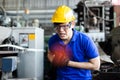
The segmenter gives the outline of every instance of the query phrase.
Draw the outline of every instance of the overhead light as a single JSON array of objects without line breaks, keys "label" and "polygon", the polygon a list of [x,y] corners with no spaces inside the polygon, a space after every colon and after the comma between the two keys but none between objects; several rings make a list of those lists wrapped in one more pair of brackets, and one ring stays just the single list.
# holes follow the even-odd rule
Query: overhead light
[{"label": "overhead light", "polygon": [[26,8],[24,11],[25,14],[29,14],[30,13],[29,9]]}]

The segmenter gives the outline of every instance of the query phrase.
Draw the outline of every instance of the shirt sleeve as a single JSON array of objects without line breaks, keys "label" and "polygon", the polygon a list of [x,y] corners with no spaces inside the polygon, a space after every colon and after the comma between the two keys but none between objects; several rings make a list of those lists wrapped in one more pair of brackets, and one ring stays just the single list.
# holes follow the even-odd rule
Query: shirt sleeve
[{"label": "shirt sleeve", "polygon": [[84,49],[83,47],[86,57],[89,59],[91,59],[99,56],[98,48],[97,47],[93,41],[92,39],[87,36],[85,36],[83,43]]}]

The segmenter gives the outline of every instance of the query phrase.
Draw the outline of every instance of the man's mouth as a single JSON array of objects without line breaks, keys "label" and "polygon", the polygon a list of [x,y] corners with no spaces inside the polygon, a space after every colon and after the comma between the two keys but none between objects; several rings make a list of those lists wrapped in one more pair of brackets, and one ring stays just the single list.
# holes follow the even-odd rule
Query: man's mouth
[{"label": "man's mouth", "polygon": [[62,37],[64,37],[66,35],[63,33],[58,34]]}]

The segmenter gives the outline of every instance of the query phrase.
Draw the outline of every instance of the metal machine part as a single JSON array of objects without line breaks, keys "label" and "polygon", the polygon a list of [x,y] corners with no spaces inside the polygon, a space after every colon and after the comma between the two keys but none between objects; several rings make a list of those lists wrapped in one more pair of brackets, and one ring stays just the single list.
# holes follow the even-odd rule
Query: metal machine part
[{"label": "metal machine part", "polygon": [[[110,38],[109,41],[109,45],[107,45],[104,47],[111,49],[109,54],[107,54],[111,57],[110,58],[113,62],[114,63],[108,62],[101,63],[100,71],[98,76],[97,76],[95,80],[120,80],[120,75],[119,77],[120,73],[120,26],[119,26],[117,27],[116,27],[112,30],[110,34],[112,36],[108,37]],[[112,46],[109,46],[110,45]]]},{"label": "metal machine part", "polygon": [[3,57],[2,60],[2,75],[1,80],[7,80],[8,78],[12,78],[12,72],[16,70],[17,68],[18,58],[16,57],[10,56],[8,57]]},{"label": "metal machine part", "polygon": [[12,56],[8,57],[3,57],[2,60],[2,71],[5,72],[11,72],[15,70],[16,70],[17,66],[17,57],[12,57],[14,56],[10,57]]},{"label": "metal machine part", "polygon": [[[73,10],[77,13],[77,24],[78,26],[82,25],[83,26],[85,31],[84,32],[93,39],[94,42],[98,42],[99,46],[100,44],[101,49],[97,46],[100,51],[100,58],[102,63],[101,64],[100,70],[97,75],[93,80],[120,80],[120,76],[119,78],[120,72],[120,53],[119,55],[120,49],[120,26],[115,28],[114,27],[114,6],[108,3],[109,2],[100,3],[96,1],[91,1],[85,0],[87,1],[80,1],[78,4],[76,9]],[[103,54],[104,53],[106,54]]]},{"label": "metal machine part", "polygon": [[[13,36],[14,38],[14,42],[18,45],[12,44],[1,44],[0,47],[0,48],[3,47],[11,47],[16,49],[14,50],[9,50],[0,52],[1,55],[5,55],[4,54],[8,56],[8,54],[11,55],[9,54],[14,54],[14,51],[17,57],[18,57],[20,62],[18,63],[17,68],[17,76],[16,76],[18,79],[23,78],[34,80],[43,80],[43,75],[44,55],[44,30],[40,28],[30,27],[17,28],[15,27],[10,29],[11,31],[9,35],[6,36],[8,37]],[[1,36],[0,40],[1,38],[1,43],[6,39],[6,37],[4,38],[5,37],[2,38]],[[5,31],[4,30],[4,27],[1,27],[1,30],[4,32],[7,32]],[[5,33],[2,36],[7,34]],[[5,29],[6,30],[6,27]]]},{"label": "metal machine part", "polygon": [[[43,53],[45,52],[41,51],[37,51],[39,52],[28,52],[25,54],[19,54],[18,52],[18,56],[20,60],[20,64],[19,62],[17,70],[18,74],[18,78],[36,78],[36,80],[42,80],[43,78],[43,65],[44,61],[43,60],[44,55]],[[43,50],[44,48],[44,30],[40,28],[37,28],[29,27],[27,28],[13,28],[13,36],[15,37],[15,41],[22,47],[28,48],[41,49]]]},{"label": "metal machine part", "polygon": [[[6,26],[6,27],[10,26],[11,18],[6,15],[6,13],[5,9],[1,6],[0,7],[0,26]],[[2,15],[1,16],[1,14],[2,14]]]},{"label": "metal machine part", "polygon": [[11,33],[12,33],[12,29],[10,28],[5,27],[1,26],[0,27],[0,44],[2,44],[5,39],[9,37],[10,37]]},{"label": "metal machine part", "polygon": [[116,65],[120,66],[120,26],[115,28],[111,31],[111,36],[112,42],[111,40],[112,47],[112,51],[111,52],[112,56],[111,54],[111,59],[113,60]]},{"label": "metal machine part", "polygon": [[99,42],[104,42],[106,40],[106,36],[110,33],[110,31],[113,26],[113,21],[110,21],[111,17],[113,20],[113,14],[111,14],[112,9],[113,10],[111,5],[107,5],[107,6],[103,4],[96,1],[83,1],[85,2],[80,1],[78,4],[76,9],[73,10],[77,13],[77,25],[80,26],[82,25],[84,28],[84,32],[90,36],[94,41]]}]

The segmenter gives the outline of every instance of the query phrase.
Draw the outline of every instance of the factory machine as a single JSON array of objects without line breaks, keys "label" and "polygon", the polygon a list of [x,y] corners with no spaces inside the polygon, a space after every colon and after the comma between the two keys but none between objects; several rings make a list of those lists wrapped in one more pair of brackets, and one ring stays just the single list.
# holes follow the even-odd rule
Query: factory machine
[{"label": "factory machine", "polygon": [[84,27],[84,32],[90,36],[94,41],[100,42],[104,42],[106,38],[106,36],[108,36],[114,25],[114,21],[110,19],[113,19],[113,13],[110,12],[113,12],[113,8],[110,4],[108,5],[103,5],[103,4],[96,1],[83,1],[85,2],[80,1],[77,5],[77,8],[73,10],[77,13],[77,25],[81,27],[80,28]]},{"label": "factory machine", "polygon": [[[2,76],[1,74],[1,80],[20,80],[43,80],[43,74],[44,67],[43,69],[44,61],[44,30],[42,28],[28,27],[23,27],[19,28],[15,27],[2,27],[1,25],[0,30],[1,34],[0,35],[0,63]],[[14,70],[16,74],[13,76],[12,77]]]},{"label": "factory machine", "polygon": [[100,71],[96,72],[93,71],[93,76],[95,80],[120,80],[120,76],[119,78],[120,72],[120,40],[120,36],[119,38],[120,32],[120,26],[119,26],[114,29],[114,23],[115,25],[114,18],[114,6],[108,1],[101,2],[98,0],[99,1],[93,0],[95,1],[82,0],[84,1],[80,1],[77,5],[77,8],[74,9],[75,13],[77,13],[77,25],[80,29],[79,30],[84,32],[85,33],[91,38],[93,39],[93,40],[96,44],[98,48],[100,54],[101,64]]}]

